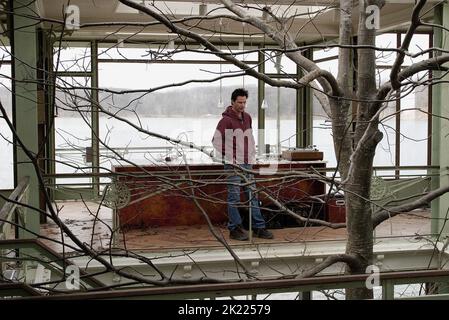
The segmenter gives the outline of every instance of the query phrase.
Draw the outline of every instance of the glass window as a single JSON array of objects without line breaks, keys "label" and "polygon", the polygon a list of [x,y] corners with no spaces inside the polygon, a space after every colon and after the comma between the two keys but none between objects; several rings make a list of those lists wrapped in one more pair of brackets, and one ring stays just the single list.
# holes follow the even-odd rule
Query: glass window
[{"label": "glass window", "polygon": [[99,56],[97,57],[100,59],[152,59],[156,56],[161,56],[162,58],[164,53],[166,57],[166,52],[157,49],[143,48],[127,48],[122,46],[124,45],[119,42],[116,44],[110,45],[100,44],[98,51]]},{"label": "glass window", "polygon": [[[323,150],[324,160],[328,162],[327,167],[334,167],[337,165],[337,161],[334,148],[331,121],[323,109],[323,108],[317,98],[313,95],[313,143],[321,152]],[[336,59],[326,61],[316,64],[321,68],[330,72],[335,76],[337,76],[338,70],[338,60]],[[330,53],[325,50],[314,51],[314,58],[317,52],[319,57],[321,55],[331,56],[338,52],[338,48],[329,49]],[[313,82],[313,86],[320,90],[322,89],[321,85],[317,82]]]},{"label": "glass window", "polygon": [[[0,160],[2,164],[0,167],[0,189],[14,189],[14,173],[13,154],[12,133],[7,124],[6,120],[0,117]],[[11,76],[11,66],[6,64],[0,65],[0,100],[7,113],[9,119],[12,123],[12,105],[11,82],[10,78]],[[0,47],[2,51],[9,50],[8,48]]]},{"label": "glass window", "polygon": [[323,152],[324,160],[328,162],[327,165],[329,167],[335,167],[337,164],[334,148],[333,141],[331,122],[317,98],[313,94],[313,144],[318,149]]},{"label": "glass window", "polygon": [[8,46],[0,45],[0,61],[10,61],[11,59],[11,50],[10,46]]},{"label": "glass window", "polygon": [[[174,61],[179,60],[190,60],[195,61],[199,60],[210,61],[218,61],[223,60],[218,56],[208,52],[197,52],[205,50],[201,47],[189,47],[192,51],[187,50],[183,45],[176,45],[173,43],[167,42],[158,46],[135,48],[124,47],[119,44],[106,46],[105,44],[100,45],[99,52],[99,59],[121,59],[125,60],[130,59],[140,60],[138,59],[161,61],[170,60]],[[226,50],[224,49],[221,51],[235,54],[238,59],[248,61],[257,61],[258,56],[257,52],[253,52],[242,54],[242,52],[248,51],[252,48],[243,46],[243,50],[239,49]],[[167,49],[168,45],[173,47],[171,49]]]},{"label": "glass window", "polygon": [[317,65],[322,69],[328,71],[335,77],[337,77],[338,73],[338,61],[337,59],[333,59],[333,60],[326,61],[318,63]]},{"label": "glass window", "polygon": [[267,108],[265,111],[265,143],[273,146],[277,146],[277,139],[278,134],[277,129],[277,119],[278,107],[280,114],[280,140],[282,149],[286,149],[290,147],[296,147],[296,90],[289,88],[278,88],[269,86],[265,86],[265,101]]},{"label": "glass window", "polygon": [[[146,63],[101,63],[99,66],[99,79],[102,87],[122,89],[147,90],[159,87],[183,83],[191,80],[190,87],[198,87],[215,86],[219,83],[218,79],[211,83],[211,80],[218,78],[220,75],[228,77],[222,82],[233,83],[240,86],[243,80],[237,75],[242,73],[241,69],[229,64],[191,64],[169,63],[170,64]],[[257,82],[248,76],[244,78],[246,83]],[[179,88],[179,86],[175,86],[166,89],[174,89]]]},{"label": "glass window", "polygon": [[[280,66],[280,73],[283,74],[292,74],[296,75],[297,70],[297,66],[295,62],[294,62],[284,54],[281,55]],[[279,53],[275,51],[266,51],[265,58],[265,71],[268,73],[278,73],[276,66],[277,62],[277,57]]]},{"label": "glass window", "polygon": [[[398,47],[397,42],[397,33],[387,33],[385,34],[377,35],[375,42],[376,47],[381,48],[392,48],[396,49]],[[392,65],[396,58],[396,51],[386,51],[376,50],[376,63],[379,67],[379,65]]]},{"label": "glass window", "polygon": [[390,81],[390,77],[391,69],[387,67],[383,68],[380,68],[376,69],[376,84],[377,88],[378,88],[388,81]]},{"label": "glass window", "polygon": [[[409,48],[408,50],[410,54],[417,54],[429,48],[429,35],[427,34],[414,34],[410,43]],[[406,56],[404,60],[404,65],[410,65],[417,62],[428,59],[429,57],[429,53],[427,53],[414,57]],[[401,41],[403,41],[405,34],[401,34]]]},{"label": "glass window", "polygon": [[334,57],[338,56],[339,52],[339,48],[337,47],[330,47],[332,48],[320,49],[314,50],[313,55],[313,57],[314,61],[326,58]]},{"label": "glass window", "polygon": [[[63,72],[70,71],[76,72],[79,71],[85,71],[87,72],[91,70],[91,59],[90,46],[88,43],[62,42],[61,47],[57,46],[54,47],[54,64],[57,65],[57,71]],[[59,57],[59,63],[57,63]]]},{"label": "glass window", "polygon": [[[162,139],[151,137],[147,134],[138,131],[133,125],[155,133],[191,142],[198,145],[211,146],[211,139],[222,112],[229,105],[232,91],[238,87],[245,87],[249,92],[247,111],[255,118],[257,113],[257,80],[248,76],[242,76],[226,78],[212,82],[200,82],[177,86],[149,93],[146,90],[159,86],[186,81],[217,78],[220,74],[232,74],[239,69],[228,64],[184,64],[177,63],[163,64],[123,63],[100,63],[99,70],[100,87],[112,89],[117,93],[100,91],[99,98],[102,108],[121,117],[126,121],[114,119],[106,115],[100,115],[100,138],[105,141],[125,159],[139,164],[160,161],[169,153],[175,157],[179,157],[179,153],[174,152],[174,145]],[[109,150],[100,159],[102,166],[109,168],[113,165],[123,163]],[[189,160],[196,156],[206,160],[207,156],[199,154],[193,155],[189,153]],[[121,93],[122,90],[142,90],[139,92]],[[253,126],[257,128],[257,122],[253,121]]]},{"label": "glass window", "polygon": [[[327,167],[336,167],[337,161],[334,148],[331,121],[325,112],[318,99],[313,94],[313,140],[312,144],[316,146],[316,148],[323,152],[324,159],[327,163]],[[313,53],[313,57],[314,61],[327,58],[338,56],[339,49],[335,47],[326,49],[314,50]],[[337,58],[317,63],[318,67],[319,67],[330,72],[336,77],[338,73],[338,60]],[[320,90],[322,89],[320,84],[316,81],[312,84]]]},{"label": "glass window", "polygon": [[[90,165],[87,161],[86,156],[87,151],[86,148],[91,146],[91,103],[90,78],[78,77],[59,77],[57,81],[56,99],[57,113],[55,120],[55,149],[56,173],[87,173],[91,172]],[[86,183],[92,180],[89,178],[79,178],[75,179],[56,179],[56,183]]]},{"label": "glass window", "polygon": [[[427,165],[428,124],[428,116],[426,112],[428,111],[428,86],[419,86],[408,92],[401,100],[401,135],[400,139],[401,143],[401,147],[400,164],[404,166],[417,165]],[[425,169],[421,171],[414,171],[414,173],[425,173]]]},{"label": "glass window", "polygon": [[[396,120],[394,115],[395,111],[395,102],[391,103],[392,107],[390,107],[382,113],[381,118],[382,119],[378,129],[383,133],[383,138],[377,146],[375,155],[373,163],[374,166],[395,166],[396,148]],[[386,173],[382,171],[378,171],[377,174],[381,174]],[[390,174],[392,172],[387,172]]]}]

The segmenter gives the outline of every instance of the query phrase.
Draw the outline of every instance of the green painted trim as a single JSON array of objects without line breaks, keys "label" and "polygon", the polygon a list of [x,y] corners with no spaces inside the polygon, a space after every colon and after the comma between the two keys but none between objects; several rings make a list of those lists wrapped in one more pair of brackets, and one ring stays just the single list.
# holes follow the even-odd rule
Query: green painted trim
[{"label": "green painted trim", "polygon": [[[432,111],[437,116],[432,118],[432,165],[440,166],[439,177],[432,177],[432,190],[441,186],[449,184],[449,155],[440,151],[443,146],[449,145],[449,126],[446,120],[439,117],[448,117],[449,111],[443,103],[443,101],[449,101],[449,89],[446,84],[438,84],[433,87],[432,94]],[[438,234],[441,232],[443,236],[449,234],[449,224],[445,223],[444,219],[446,216],[449,205],[449,195],[445,194],[432,202],[431,206],[432,210],[431,231],[434,234]],[[434,23],[445,27],[449,27],[449,4],[441,4],[435,8]],[[449,49],[449,45],[447,37],[440,28],[434,28],[434,47],[438,47],[447,50]],[[442,75],[434,70],[434,76]],[[447,75],[442,79],[447,81],[449,78]]]},{"label": "green painted trim", "polygon": [[[432,124],[432,165],[440,165],[440,138],[439,133],[441,124],[438,118],[434,118]],[[431,233],[436,234],[439,229],[438,221],[437,219],[439,215],[440,200],[437,199],[431,202],[431,214],[432,218],[431,223]],[[441,114],[441,89],[440,85],[435,85],[432,91],[432,111],[437,114]],[[433,39],[433,47],[441,47],[442,43],[442,31],[435,27]],[[442,6],[440,5],[434,9],[434,23],[441,25],[442,23]],[[431,185],[432,189],[438,188],[440,184],[439,176],[432,177]],[[433,76],[438,76],[438,71],[433,71]],[[429,170],[431,174],[433,170]]]},{"label": "green painted trim", "polygon": [[[313,106],[312,91],[309,85],[304,90],[304,97],[305,113],[306,111],[304,122],[304,138],[303,138],[305,143],[304,147],[306,147],[313,144]],[[304,54],[306,58],[313,59],[313,50],[307,50]]]},{"label": "green painted trim", "polygon": [[[296,90],[296,117],[295,121],[296,131],[296,148],[300,148],[305,146],[305,141],[303,141],[303,135],[302,133],[304,129],[302,120],[304,112],[304,106],[303,102],[304,98],[304,88],[301,88]],[[297,68],[297,75],[298,79],[302,77],[303,73],[300,67],[298,65]]]},{"label": "green painted trim", "polygon": [[[258,80],[258,155],[265,153],[265,110],[261,108],[262,103],[265,97],[265,84],[262,80]],[[265,57],[262,51],[258,51],[258,72],[263,73],[265,72]],[[263,45],[258,48],[263,48]]]},{"label": "green painted trim", "polygon": [[[43,30],[43,40],[42,47],[45,52],[46,63],[44,65],[45,70],[47,73],[47,83],[44,88],[45,88],[46,120],[48,125],[51,126],[48,133],[47,150],[47,157],[51,160],[47,162],[47,174],[56,174],[56,165],[55,161],[56,157],[55,146],[56,142],[55,133],[55,103],[53,98],[55,90],[54,82],[56,77],[54,73],[54,58],[53,51],[54,41],[49,33],[45,30]],[[47,182],[50,184],[54,184],[57,180],[54,178],[47,178]],[[47,188],[47,192],[53,201],[53,192],[51,188]]]},{"label": "green painted trim", "polygon": [[382,282],[382,299],[385,300],[393,300],[394,298],[394,284],[391,280],[387,280]]},{"label": "green painted trim", "polygon": [[[100,154],[99,139],[100,135],[99,128],[99,110],[98,106],[99,102],[99,97],[98,90],[91,90],[91,123],[92,129],[91,138],[92,154],[93,152],[92,173],[99,173]],[[99,88],[98,69],[98,44],[95,40],[91,42],[91,71],[92,69],[91,84],[92,88]],[[98,187],[100,179],[98,176],[93,176],[92,181],[94,190],[94,194],[98,195],[99,191]]]},{"label": "green painted trim", "polygon": [[[14,190],[0,190],[0,193],[3,197],[8,198],[13,191]],[[0,211],[1,209],[6,202],[1,196],[0,199]]]},{"label": "green painted trim", "polygon": [[54,200],[80,200],[82,199],[86,201],[94,200],[98,200],[99,198],[98,193],[96,193],[96,189],[90,188],[79,188],[61,187],[57,187],[53,192],[54,196]]},{"label": "green painted trim", "polygon": [[[312,91],[309,85],[297,90],[296,99],[296,147],[300,148],[304,148],[313,144],[313,106]],[[308,50],[303,53],[306,58],[313,59],[313,51]],[[304,75],[304,73],[298,65],[297,70],[298,79]]]},{"label": "green painted trim", "polygon": [[[12,29],[12,56],[15,58],[12,60],[13,112],[13,119],[17,134],[28,150],[36,154],[39,148],[38,141],[38,113],[36,76],[37,58],[37,44],[36,19],[29,17],[36,17],[36,5],[34,0],[12,0],[11,3],[13,14],[10,16]],[[40,190],[37,176],[34,167],[25,153],[20,146],[15,143],[15,156],[14,160],[15,180],[15,187],[20,179],[25,176],[30,176],[29,198],[28,202],[32,207],[40,208],[39,198]],[[40,219],[39,215],[29,209],[25,217],[25,227],[38,234],[40,229]],[[20,229],[19,238],[34,238],[35,236]]]}]

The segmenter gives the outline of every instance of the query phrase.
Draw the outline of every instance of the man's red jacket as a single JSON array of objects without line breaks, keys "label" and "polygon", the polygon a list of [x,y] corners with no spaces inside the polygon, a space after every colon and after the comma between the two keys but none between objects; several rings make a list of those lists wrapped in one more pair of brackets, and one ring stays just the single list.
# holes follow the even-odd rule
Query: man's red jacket
[{"label": "man's red jacket", "polygon": [[252,119],[250,115],[243,111],[241,119],[234,110],[233,112],[232,106],[228,106],[226,110],[222,113],[222,117],[217,126],[212,142],[214,147],[218,154],[217,156],[222,156],[229,162],[240,164],[244,163],[246,164],[255,162],[255,142],[252,131]]}]

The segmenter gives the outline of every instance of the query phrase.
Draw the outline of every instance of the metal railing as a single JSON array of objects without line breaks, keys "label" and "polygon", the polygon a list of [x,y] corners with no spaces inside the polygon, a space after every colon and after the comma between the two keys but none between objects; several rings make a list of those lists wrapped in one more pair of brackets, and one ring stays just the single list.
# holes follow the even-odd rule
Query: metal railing
[{"label": "metal railing", "polygon": [[[28,275],[30,267],[35,269],[40,265],[57,275],[63,280],[65,277],[65,267],[74,264],[36,239],[18,239],[18,228],[22,227],[26,227],[26,213],[24,205],[28,203],[28,198],[30,178],[27,176],[21,179],[0,210],[0,292],[0,297],[11,297],[33,295],[31,296],[39,295],[39,292],[28,285],[29,277]],[[82,281],[89,287],[96,287],[103,286],[102,283],[80,270],[80,274],[84,276]],[[10,280],[5,274],[13,272],[20,275]],[[5,283],[1,283],[4,281],[9,281]]]},{"label": "metal railing", "polygon": [[[64,285],[66,278],[66,268],[69,266],[75,266],[79,271],[80,279],[79,277],[80,285],[86,288],[93,288],[104,287],[104,284],[98,280],[92,275],[79,268],[72,262],[37,239],[15,239],[11,240],[0,240],[0,263],[4,266],[8,265],[9,269],[19,272],[19,276],[9,280],[6,276],[6,268],[2,268],[1,279],[8,282],[2,284],[0,279],[0,298],[3,296],[15,296],[26,290],[29,294],[24,293],[24,295],[35,295],[43,293],[42,292],[40,283],[35,283],[35,278],[30,276],[32,270],[37,271],[39,268],[48,270],[51,274],[51,280],[52,286],[56,287],[58,283]],[[17,253],[14,255],[6,254],[9,252]],[[36,288],[31,284],[36,284]]]},{"label": "metal railing", "polygon": [[[362,274],[358,275],[342,275],[322,276],[300,279],[286,279],[228,283],[187,285],[141,288],[129,288],[106,291],[88,292],[76,292],[68,294],[57,294],[43,297],[25,297],[25,299],[56,299],[60,300],[77,299],[151,299],[198,299],[224,297],[265,295],[274,293],[297,292],[307,293],[313,291],[364,287],[372,274]],[[440,294],[436,293],[429,295],[415,296],[414,299],[449,299],[449,296],[446,291],[449,280],[449,270],[421,270],[417,271],[379,273],[379,284],[382,288],[381,300],[403,299],[394,296],[395,285],[405,284],[434,283],[440,284]]]},{"label": "metal railing", "polygon": [[[25,218],[26,220],[25,211],[26,209],[19,203],[27,203],[30,178],[28,176],[24,176],[19,182],[17,186],[10,195],[4,205],[0,210],[0,240],[10,239],[14,239],[18,237],[17,229],[14,225],[18,222],[20,225],[25,226]],[[13,221],[17,219],[17,221]]]}]

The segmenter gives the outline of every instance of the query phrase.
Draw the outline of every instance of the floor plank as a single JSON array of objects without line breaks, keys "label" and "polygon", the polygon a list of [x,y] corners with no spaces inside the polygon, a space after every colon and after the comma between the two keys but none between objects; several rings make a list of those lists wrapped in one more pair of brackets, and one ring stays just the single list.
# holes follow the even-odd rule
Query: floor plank
[{"label": "floor plank", "polygon": [[[120,233],[118,246],[133,250],[158,250],[209,247],[218,247],[222,246],[214,237],[206,225],[161,227],[134,230],[129,230],[124,234]],[[79,239],[96,250],[107,249],[110,244],[112,221],[112,210],[105,207],[99,207],[94,203],[74,202],[59,203],[59,217]],[[399,215],[379,225],[376,231],[376,237],[410,237],[418,235],[426,235],[430,233],[430,212],[426,210],[416,210],[411,213]],[[272,229],[275,238],[270,240],[254,238],[253,242],[257,244],[266,243],[293,243],[309,241],[322,241],[345,240],[347,237],[345,228],[335,229],[313,226],[315,227]],[[61,234],[57,225],[52,221],[41,226],[41,234],[46,237],[61,241]],[[216,232],[232,245],[241,245],[249,243],[229,239],[229,233],[224,225],[214,227]],[[57,251],[62,252],[62,246],[50,240],[43,240],[46,244]],[[66,244],[73,245],[72,241],[65,236],[64,240]],[[65,248],[67,252],[74,251],[69,248]]]}]

